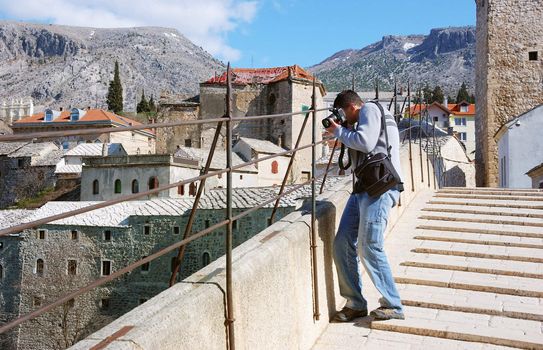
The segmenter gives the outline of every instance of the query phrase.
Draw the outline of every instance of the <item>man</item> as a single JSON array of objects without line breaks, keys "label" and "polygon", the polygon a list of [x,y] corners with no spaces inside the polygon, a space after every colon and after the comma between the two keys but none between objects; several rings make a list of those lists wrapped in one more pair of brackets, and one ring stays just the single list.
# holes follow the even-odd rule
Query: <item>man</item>
[{"label": "man", "polygon": [[[390,209],[397,204],[399,197],[399,190],[394,188],[375,198],[371,197],[365,192],[351,194],[345,207],[334,243],[334,260],[336,264],[341,295],[348,300],[345,307],[335,315],[334,320],[340,322],[349,322],[356,318],[367,316],[368,312],[366,299],[362,296],[362,286],[359,264],[361,260],[371,280],[382,296],[379,300],[381,306],[369,314],[377,320],[404,319],[403,308],[383,246],[384,236]],[[365,153],[387,153],[385,135],[382,131],[382,120],[380,108],[372,102],[364,104],[360,97],[353,90],[346,90],[338,94],[334,102],[334,108],[341,108],[345,113],[348,126],[342,126],[332,121],[327,131],[336,136],[349,150],[351,157],[353,170],[362,163]],[[399,156],[399,135],[397,126],[391,114],[385,109],[386,122],[392,163],[401,178],[402,177]]]}]

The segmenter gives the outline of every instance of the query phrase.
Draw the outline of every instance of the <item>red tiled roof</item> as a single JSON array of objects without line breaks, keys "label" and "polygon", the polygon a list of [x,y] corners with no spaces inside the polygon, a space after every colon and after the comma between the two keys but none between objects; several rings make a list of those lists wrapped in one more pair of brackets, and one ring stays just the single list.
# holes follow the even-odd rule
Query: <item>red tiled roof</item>
[{"label": "red tiled roof", "polygon": [[[291,75],[295,78],[309,80],[313,81],[313,76],[308,72],[298,65],[290,66],[268,68],[258,68],[254,69],[248,68],[236,68],[232,69],[232,84],[245,85],[254,83],[267,84],[286,80]],[[207,84],[226,84],[226,72],[221,75],[213,77],[205,82]]]},{"label": "red tiled roof", "polygon": [[[468,104],[468,112],[460,112],[460,105],[462,104],[449,104],[451,103],[447,104],[447,109],[454,115],[475,115],[475,104]],[[411,107],[410,111],[412,116],[416,116],[420,114],[421,110],[425,110],[426,106],[425,104],[418,104],[411,106]],[[428,109],[429,108],[433,105],[437,105],[439,107],[445,110],[445,106],[436,102],[432,104],[428,105]]]},{"label": "red tiled roof", "polygon": [[[77,121],[72,123],[83,122],[109,121],[112,123],[119,124],[123,126],[133,126],[140,125],[143,123],[121,116],[117,115],[111,112],[98,109],[90,109],[85,111],[86,113]],[[15,122],[14,125],[23,126],[23,124],[32,123],[39,123],[44,121],[45,112],[41,112],[21,119]],[[66,110],[61,112],[60,116],[56,117],[51,121],[52,123],[65,122],[70,122],[70,118],[71,110]],[[155,133],[150,129],[145,129],[146,132]]]}]

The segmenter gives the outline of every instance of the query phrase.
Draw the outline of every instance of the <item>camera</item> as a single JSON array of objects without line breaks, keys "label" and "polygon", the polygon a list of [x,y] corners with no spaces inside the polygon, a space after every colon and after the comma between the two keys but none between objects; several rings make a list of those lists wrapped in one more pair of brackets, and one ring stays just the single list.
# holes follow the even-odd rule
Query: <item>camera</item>
[{"label": "camera", "polygon": [[332,121],[340,125],[344,125],[347,121],[345,113],[342,108],[332,108],[334,109],[330,109],[331,114],[329,116],[322,120],[322,125],[326,128],[330,127]]}]

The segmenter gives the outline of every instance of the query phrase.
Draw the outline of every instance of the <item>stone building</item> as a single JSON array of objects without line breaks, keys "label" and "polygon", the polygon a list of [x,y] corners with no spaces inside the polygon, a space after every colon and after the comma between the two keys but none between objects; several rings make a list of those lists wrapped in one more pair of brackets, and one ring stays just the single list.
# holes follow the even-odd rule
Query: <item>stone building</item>
[{"label": "stone building", "polygon": [[[311,108],[313,76],[301,67],[295,65],[286,67],[252,69],[242,68],[232,69],[232,80],[233,94],[232,108],[234,117],[255,116],[295,112]],[[270,141],[278,146],[288,149],[294,148],[305,115],[296,115],[291,117],[250,120],[234,123],[233,128],[233,138],[247,137]],[[226,72],[200,84],[200,118],[204,119],[222,117],[225,113]],[[297,153],[293,171],[293,179],[297,182],[303,178],[303,174],[311,171],[311,149],[307,148]],[[209,147],[216,128],[214,124],[203,124],[201,133],[202,147]],[[324,108],[323,98],[326,92],[322,83],[317,80],[317,94],[316,98],[317,108]],[[301,141],[301,145],[311,144],[311,131],[312,125],[311,115]],[[326,112],[320,112],[317,117],[318,123],[317,141],[322,140],[320,120],[326,116]],[[225,129],[221,133],[220,146],[224,148]],[[322,155],[322,147],[317,147],[317,159]]]},{"label": "stone building", "polygon": [[[163,123],[181,121],[194,121],[198,119],[200,110],[199,96],[189,98],[183,95],[177,95],[164,93],[159,100],[159,108],[156,122]],[[157,153],[161,154],[166,153],[175,153],[177,146],[192,147],[202,147],[201,140],[201,125],[197,124],[193,125],[186,125],[157,129]]]},{"label": "stone building", "polygon": [[526,174],[527,175],[531,178],[532,182],[532,188],[539,189],[543,189],[543,163],[541,163],[528,171]]},{"label": "stone building", "polygon": [[532,181],[526,173],[531,169],[543,162],[543,144],[542,140],[543,120],[543,103],[537,107],[529,111],[518,116],[501,127],[495,135],[495,140],[498,145],[499,169],[499,186],[507,188],[528,188],[532,187]]},{"label": "stone building", "polygon": [[477,186],[499,186],[498,149],[494,136],[500,127],[521,114],[543,103],[543,20],[543,4],[541,0],[476,0],[477,14],[476,45],[476,95],[477,107],[476,130],[478,147],[476,151]]},{"label": "stone building", "polygon": [[[158,199],[124,202],[113,206],[69,217],[9,236],[0,237],[0,321],[5,322],[17,316],[28,313],[45,304],[100,277],[108,275],[181,239],[193,202],[191,198],[173,199]],[[11,346],[6,349],[50,349],[62,347],[54,344],[52,340],[67,341],[69,345],[149,299],[167,288],[171,272],[172,260],[178,251],[173,251],[153,261],[46,314],[35,321],[26,322],[0,340]],[[180,272],[179,280],[192,274],[224,254],[225,227],[222,227],[188,245]],[[91,202],[49,202],[38,210],[21,212],[12,210],[0,211],[0,220],[2,229],[21,222],[27,222],[87,206]],[[202,197],[192,231],[198,232],[223,220],[225,215],[226,191],[218,189],[211,191]],[[242,218],[233,224],[235,247],[269,226],[273,203]],[[235,189],[233,193],[233,216],[254,207],[277,194],[278,188]],[[310,186],[305,186],[281,199],[277,219],[299,208],[310,195]],[[331,178],[330,186],[337,182],[338,178]]]},{"label": "stone building", "polygon": [[52,191],[55,187],[56,183],[55,168],[65,152],[52,142],[32,143],[16,142],[18,143],[0,143],[0,208],[5,208],[19,203],[23,200],[36,197],[43,191]]},{"label": "stone building", "polygon": [[34,114],[34,106],[33,101],[31,97],[24,98],[16,99],[11,99],[9,103],[6,101],[2,101],[0,104],[0,120],[4,122],[5,124],[10,125],[14,122],[19,120],[25,116]]},{"label": "stone building", "polygon": [[[43,112],[32,115],[13,123],[12,127],[14,134],[23,133],[57,131],[80,130],[88,129],[120,127],[140,125],[141,123],[133,120],[104,110],[88,108],[84,110],[74,108],[70,110],[58,111],[47,109]],[[39,141],[53,141],[57,143],[67,150],[82,142],[115,143],[121,143],[129,154],[154,154],[156,137],[154,130],[148,129],[128,131],[109,133],[103,133],[92,135],[83,135],[59,137],[52,139],[43,138]]]}]

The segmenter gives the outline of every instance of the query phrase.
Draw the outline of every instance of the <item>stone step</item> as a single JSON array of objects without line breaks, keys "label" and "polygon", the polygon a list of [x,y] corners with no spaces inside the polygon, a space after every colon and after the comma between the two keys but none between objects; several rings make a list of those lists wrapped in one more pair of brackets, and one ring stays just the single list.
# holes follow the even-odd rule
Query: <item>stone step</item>
[{"label": "stone step", "polygon": [[543,232],[540,228],[532,227],[522,227],[522,231],[520,231],[518,226],[496,225],[484,225],[473,223],[454,223],[442,221],[442,222],[437,221],[433,222],[427,222],[419,224],[415,229],[422,230],[442,231],[451,232],[459,232],[481,234],[486,234],[516,237],[539,238],[543,238]]},{"label": "stone step", "polygon": [[436,193],[434,198],[461,198],[468,202],[473,199],[479,199],[497,201],[518,201],[535,202],[539,202],[543,201],[543,196],[539,196],[531,195],[533,196],[505,195],[499,195],[477,194],[468,194],[446,193]]},{"label": "stone step", "polygon": [[469,189],[441,189],[437,191],[437,193],[452,194],[475,194],[494,195],[498,195],[505,196],[503,195],[524,196],[543,196],[543,192],[539,190],[526,190],[522,189],[516,190],[504,189],[498,190],[500,189],[488,189],[484,190],[476,189]]},{"label": "stone step", "polygon": [[[371,321],[371,328],[381,330],[456,340],[478,342],[504,346],[509,346],[524,349],[543,349],[543,336],[540,331],[533,329],[540,322],[522,320],[463,312],[458,312],[406,306],[406,320]],[[529,330],[521,329],[529,325],[525,322],[531,322]],[[504,329],[503,324],[516,327]]]},{"label": "stone step", "polygon": [[443,204],[429,204],[429,206],[421,210],[423,211],[433,213],[454,213],[463,214],[486,215],[498,216],[507,219],[511,217],[534,218],[543,219],[543,211],[532,209],[526,209],[520,210],[517,208],[499,208],[471,206],[467,204],[463,206]]},{"label": "stone step", "polygon": [[442,191],[468,191],[472,190],[483,191],[499,191],[520,192],[526,192],[543,193],[543,189],[525,188],[513,188],[491,187],[444,187],[439,190]]},{"label": "stone step", "polygon": [[407,284],[397,284],[402,300],[405,305],[416,306],[415,303],[424,304],[428,304],[423,307],[455,311],[479,313],[491,315],[495,315],[512,318],[516,318],[539,321],[543,321],[543,299],[539,298],[517,296],[467,290],[447,288],[423,285]]},{"label": "stone step", "polygon": [[501,201],[497,201],[481,200],[470,199],[469,202],[462,198],[450,197],[452,198],[447,198],[431,199],[427,204],[441,204],[459,206],[481,207],[500,208],[524,209],[543,210],[543,205],[539,202],[529,202],[509,203],[505,203]]},{"label": "stone step", "polygon": [[[543,249],[543,244],[540,239],[530,238],[524,238],[526,239],[530,239],[534,241],[538,241],[538,243],[512,242],[508,236],[500,236],[492,235],[493,240],[487,239],[489,237],[480,237],[483,235],[475,235],[475,239],[469,237],[469,234],[452,232],[447,235],[430,236],[432,235],[422,235],[414,236],[413,239],[418,240],[440,241],[445,242],[462,243],[471,244],[488,245],[505,246],[526,248]],[[518,236],[513,238],[519,238]]]},{"label": "stone step", "polygon": [[456,214],[441,215],[435,214],[427,215],[429,214],[421,215],[419,218],[423,220],[440,221],[463,222],[469,222],[487,224],[505,225],[522,226],[543,227],[543,220],[539,218],[533,218],[525,217],[527,218],[505,217],[496,217],[496,215],[491,215],[455,213]]}]

